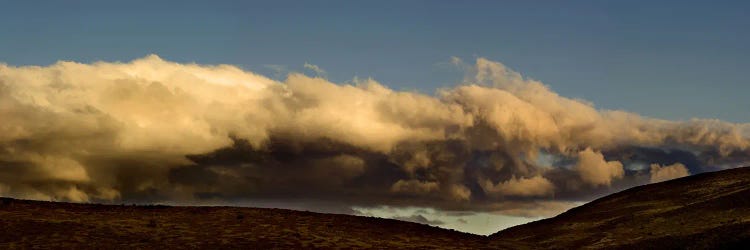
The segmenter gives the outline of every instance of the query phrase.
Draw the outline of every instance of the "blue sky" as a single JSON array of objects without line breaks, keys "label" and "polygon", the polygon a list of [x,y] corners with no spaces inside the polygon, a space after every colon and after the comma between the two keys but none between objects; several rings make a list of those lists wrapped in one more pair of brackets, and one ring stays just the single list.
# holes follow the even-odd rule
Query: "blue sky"
[{"label": "blue sky", "polygon": [[435,88],[452,85],[461,79],[461,71],[441,66],[454,55],[469,62],[478,56],[500,61],[529,77],[540,80],[562,95],[589,100],[601,108],[627,110],[654,117],[670,119],[715,118],[737,122],[750,122],[750,97],[750,84],[745,76],[750,64],[750,30],[749,3],[744,1],[529,1],[205,1],[186,1],[182,3],[141,1],[2,1],[0,9],[0,61],[14,65],[46,65],[61,59],[88,62],[97,60],[126,61],[153,53],[169,60],[210,64],[221,63],[233,64],[270,76],[274,73],[267,65],[282,65],[299,72],[306,61],[325,69],[331,80],[342,82],[355,77],[371,77],[395,89],[434,93]]}]

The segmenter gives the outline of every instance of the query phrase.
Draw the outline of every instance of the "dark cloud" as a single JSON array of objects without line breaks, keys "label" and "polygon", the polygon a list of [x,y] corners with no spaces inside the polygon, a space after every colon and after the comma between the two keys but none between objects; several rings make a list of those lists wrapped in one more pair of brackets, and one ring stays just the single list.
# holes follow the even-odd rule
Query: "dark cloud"
[{"label": "dark cloud", "polygon": [[608,158],[617,159],[627,165],[633,165],[638,164],[645,165],[654,164],[669,165],[677,163],[682,163],[694,174],[701,173],[712,170],[710,166],[708,166],[706,161],[700,160],[698,155],[686,150],[670,148],[629,147],[619,150],[604,151]]}]

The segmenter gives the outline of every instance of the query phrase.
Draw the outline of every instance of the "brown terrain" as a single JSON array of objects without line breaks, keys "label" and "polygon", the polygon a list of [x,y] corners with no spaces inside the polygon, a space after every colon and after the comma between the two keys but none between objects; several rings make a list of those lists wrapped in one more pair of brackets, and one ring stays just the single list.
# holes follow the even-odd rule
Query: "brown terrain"
[{"label": "brown terrain", "polygon": [[290,249],[313,248],[356,249],[517,249],[554,248],[625,248],[630,249],[653,248],[741,248],[750,246],[750,168],[740,168],[688,177],[661,183],[637,187],[599,199],[568,211],[558,216],[507,229],[487,237],[458,232],[420,224],[387,219],[273,209],[224,207],[182,207],[82,204],[20,200],[5,198],[0,199],[0,248],[174,248],[195,248]]},{"label": "brown terrain", "polygon": [[640,186],[604,197],[572,209],[553,218],[537,221],[507,229],[490,236],[491,240],[500,241],[506,240],[531,243],[540,248],[579,248],[664,249],[680,249],[733,248],[750,249],[750,167],[745,167],[691,176],[655,184]]},{"label": "brown terrain", "polygon": [[0,202],[0,249],[37,247],[46,248],[94,248],[98,249],[121,248],[183,248],[286,249],[317,248],[352,249],[476,249],[489,246],[495,248],[517,248],[512,245],[488,244],[486,237],[414,223],[388,219],[317,213],[278,209],[223,207],[193,207],[106,205],[32,201],[2,198]]}]

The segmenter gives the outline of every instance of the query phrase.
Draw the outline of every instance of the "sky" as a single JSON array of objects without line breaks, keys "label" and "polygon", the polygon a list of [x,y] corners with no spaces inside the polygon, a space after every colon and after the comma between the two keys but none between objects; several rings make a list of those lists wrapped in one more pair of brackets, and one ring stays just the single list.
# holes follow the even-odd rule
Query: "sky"
[{"label": "sky", "polygon": [[107,202],[122,201],[199,205],[238,204],[397,218],[482,234],[556,214],[597,197],[629,187],[750,164],[750,87],[744,74],[749,65],[750,4],[738,1],[547,1],[318,1],[185,1],[180,4],[148,1],[75,1],[57,2],[1,1],[0,6],[0,121],[0,195],[34,199]]},{"label": "sky", "polygon": [[441,66],[454,56],[466,59],[484,57],[499,61],[531,78],[544,82],[563,95],[588,100],[602,108],[628,110],[652,117],[669,119],[714,118],[736,122],[750,122],[750,100],[744,96],[750,89],[745,76],[750,60],[747,56],[750,42],[750,18],[745,15],[750,9],[750,4],[740,1],[553,1],[474,1],[467,3],[452,1],[210,1],[183,1],[178,5],[165,1],[75,1],[53,2],[4,1],[0,13],[0,53],[2,61],[15,65],[46,65],[61,60],[85,61],[127,61],[153,53],[172,61],[212,64],[224,62],[274,76],[270,65],[283,66],[290,70],[300,70],[306,62],[327,70],[328,77],[339,82],[357,77],[372,77],[395,89],[416,90],[431,94],[439,87],[452,86],[462,73]]}]

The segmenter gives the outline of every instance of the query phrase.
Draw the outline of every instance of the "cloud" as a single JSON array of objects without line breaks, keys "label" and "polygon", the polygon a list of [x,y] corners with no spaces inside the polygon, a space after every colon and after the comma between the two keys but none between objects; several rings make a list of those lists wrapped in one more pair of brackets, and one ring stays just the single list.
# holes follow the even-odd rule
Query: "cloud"
[{"label": "cloud", "polygon": [[327,72],[318,66],[313,64],[307,63],[306,63],[303,65],[305,69],[307,69],[313,71],[317,76],[324,77],[326,76]]},{"label": "cloud", "polygon": [[590,147],[578,153],[578,162],[575,166],[575,169],[578,173],[584,182],[594,185],[610,185],[613,179],[622,178],[624,174],[623,164],[618,161],[606,161],[601,153],[593,151]]},{"label": "cloud", "polygon": [[421,194],[426,194],[431,192],[438,191],[439,187],[438,182],[422,182],[418,180],[399,180],[391,186],[391,191],[398,193]]},{"label": "cloud", "polygon": [[483,186],[484,190],[489,193],[507,196],[548,196],[554,193],[554,185],[548,180],[541,176],[536,176],[529,178],[517,178],[513,176],[509,180],[495,184],[493,184],[491,180],[486,180]]},{"label": "cloud", "polygon": [[280,78],[283,75],[289,72],[289,71],[288,67],[284,65],[270,64],[265,64],[267,65],[263,65],[263,67],[272,71],[273,73],[273,78],[276,79]]},{"label": "cloud", "polygon": [[750,163],[750,126],[714,120],[666,121],[621,111],[600,110],[585,101],[560,96],[540,82],[526,78],[499,63],[480,58],[472,65],[460,61],[467,73],[463,82],[431,95],[393,90],[372,79],[356,79],[350,84],[337,84],[324,79],[291,72],[283,82],[229,65],[179,64],[151,56],[125,63],[100,62],[89,64],[62,62],[47,66],[0,66],[0,192],[5,195],[23,198],[81,201],[213,203],[262,201],[274,205],[317,199],[328,207],[405,206],[432,207],[448,211],[483,211],[528,216],[547,215],[598,192],[641,184],[652,177],[652,172],[623,170],[633,165],[685,163],[691,174]]},{"label": "cloud", "polygon": [[671,165],[666,166],[662,166],[658,164],[650,164],[650,171],[651,176],[650,180],[652,183],[660,182],[677,178],[684,177],[689,175],[688,169],[684,165],[680,163],[676,163]]}]

